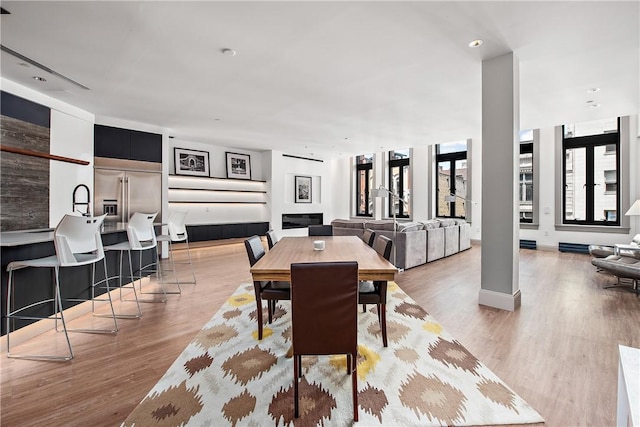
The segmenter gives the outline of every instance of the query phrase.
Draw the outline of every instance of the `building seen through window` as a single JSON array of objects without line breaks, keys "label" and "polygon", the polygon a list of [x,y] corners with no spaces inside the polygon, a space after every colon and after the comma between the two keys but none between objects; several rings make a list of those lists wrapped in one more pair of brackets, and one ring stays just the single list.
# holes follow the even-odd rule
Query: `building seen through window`
[{"label": "building seen through window", "polygon": [[410,150],[408,149],[389,151],[389,190],[399,198],[389,196],[389,216],[392,216],[395,209],[396,218],[408,218],[411,216],[410,205],[411,194],[409,172],[410,174]]},{"label": "building seen through window", "polygon": [[618,186],[620,166],[619,145],[619,118],[589,122],[564,125],[563,150],[564,155],[563,174],[563,222],[569,224],[600,225],[619,225],[618,213],[620,204],[619,190]]},{"label": "building seen through window", "polygon": [[373,154],[365,154],[356,157],[356,216],[366,216],[371,217],[373,210],[373,201],[370,197],[370,189],[373,188]]},{"label": "building seen through window", "polygon": [[468,192],[467,187],[468,180],[467,171],[467,145],[466,141],[436,144],[436,162],[437,166],[436,171],[437,175],[436,180],[436,208],[437,216],[442,217],[465,218],[467,213]]},{"label": "building seen through window", "polygon": [[533,223],[533,187],[534,183],[533,176],[534,172],[533,145],[533,130],[522,130],[520,133],[520,146],[519,169],[519,185],[518,189],[519,201],[520,223]]}]

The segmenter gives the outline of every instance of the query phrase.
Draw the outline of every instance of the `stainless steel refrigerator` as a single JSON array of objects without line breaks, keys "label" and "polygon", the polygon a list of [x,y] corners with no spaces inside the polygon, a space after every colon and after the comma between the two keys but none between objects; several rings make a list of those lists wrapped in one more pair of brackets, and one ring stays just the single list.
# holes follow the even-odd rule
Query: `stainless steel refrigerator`
[{"label": "stainless steel refrigerator", "polygon": [[158,212],[158,221],[161,217],[162,199],[162,163],[157,163],[95,157],[94,162],[94,215],[107,214],[105,221],[110,222],[127,222],[135,212],[153,213]]}]

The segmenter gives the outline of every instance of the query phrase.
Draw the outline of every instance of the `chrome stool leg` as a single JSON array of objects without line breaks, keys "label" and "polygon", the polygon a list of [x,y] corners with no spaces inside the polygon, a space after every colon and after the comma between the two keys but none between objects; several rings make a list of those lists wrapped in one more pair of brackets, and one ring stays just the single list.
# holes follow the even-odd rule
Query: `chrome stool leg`
[{"label": "chrome stool leg", "polygon": [[[16,310],[12,310],[11,302],[12,300],[12,289],[14,286],[14,277],[12,268],[8,268],[7,307],[6,319],[7,353],[7,358],[56,361],[67,361],[73,359],[74,355],[66,327],[60,295],[59,280],[59,270],[56,265],[55,270],[54,297],[52,300],[44,300],[29,305]],[[36,320],[50,319],[55,321],[55,327],[58,332],[58,319],[60,319],[65,336],[68,349],[69,352],[67,356],[45,355],[20,355],[12,354],[10,345],[11,325],[11,319]],[[53,317],[39,317],[20,315],[19,313],[40,304],[51,302],[53,301],[55,309]]]},{"label": "chrome stool leg", "polygon": [[160,258],[160,250],[156,246],[156,253],[157,257],[156,259],[159,277],[159,281],[160,280],[165,284],[173,284],[177,285],[178,291],[170,291],[165,293],[170,294],[181,294],[181,289],[180,285],[186,282],[180,282],[178,278],[176,266],[176,261],[175,263],[171,240],[168,240],[169,248],[169,258],[168,262],[170,263],[171,267],[169,271],[173,272],[174,281],[170,282],[165,281],[164,275],[164,271]]},{"label": "chrome stool leg", "polygon": [[[123,299],[122,288],[129,288],[123,282],[123,255],[124,251],[120,249],[119,254],[119,271],[118,277],[119,297],[120,301],[131,302],[136,302],[137,313],[133,314],[117,313],[114,315],[118,318],[126,319],[141,318],[142,314],[141,308],[135,287],[133,283],[130,287],[132,290],[134,298],[132,299]],[[130,269],[130,275],[133,276],[131,265],[129,265]]]},{"label": "chrome stool leg", "polygon": [[193,283],[194,285],[196,284],[196,280],[195,273],[193,267],[192,259],[190,254],[190,250],[188,238],[185,241],[187,251],[188,261],[188,262],[190,266],[191,273],[193,280],[193,282],[187,282],[189,283]]},{"label": "chrome stool leg", "polygon": [[[109,329],[68,329],[68,331],[89,333],[108,334],[116,333],[119,330],[111,296],[107,271],[106,259],[103,257],[103,263],[105,275],[105,279],[96,282],[95,262],[92,266],[91,297],[92,315],[96,317],[110,317],[113,321],[113,328]],[[98,314],[95,310],[95,302],[98,301],[109,302],[111,314]],[[96,298],[95,292],[95,288],[103,283],[105,284],[104,288],[106,289],[106,298]],[[66,301],[87,301],[84,299],[66,299]]]},{"label": "chrome stool leg", "polygon": [[[144,266],[142,265],[143,251],[140,251],[138,263],[138,276],[134,277],[132,271],[132,282],[135,288],[135,281],[138,281],[140,294],[146,294],[153,295],[158,294],[163,295],[162,299],[158,300],[152,299],[144,300],[140,300],[141,302],[156,303],[162,302],[165,303],[167,302],[167,293],[163,283],[161,279],[161,275],[159,272],[159,268],[157,260],[157,253],[152,254],[156,259],[156,261]],[[143,272],[145,270],[155,264],[155,269],[150,271],[151,273],[155,272],[159,283],[163,292],[143,292],[142,288],[142,284]],[[130,267],[132,264],[131,251],[129,251],[129,259]]]}]

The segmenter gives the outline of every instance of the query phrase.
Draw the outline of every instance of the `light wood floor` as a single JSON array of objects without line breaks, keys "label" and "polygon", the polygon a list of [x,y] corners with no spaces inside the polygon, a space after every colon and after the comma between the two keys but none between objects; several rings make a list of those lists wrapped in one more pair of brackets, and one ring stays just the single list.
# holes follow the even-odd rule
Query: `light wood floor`
[{"label": "light wood floor", "polygon": [[[522,307],[514,313],[479,306],[477,302],[480,285],[480,247],[475,247],[460,254],[399,273],[397,277],[398,284],[442,324],[445,328],[544,417],[548,426],[596,426],[615,425],[617,380],[618,344],[640,348],[640,297],[623,290],[601,288],[614,280],[611,276],[595,272],[587,255],[521,250],[520,277]],[[1,426],[115,426],[121,423],[152,387],[195,335],[239,285],[250,281],[248,260],[242,243],[193,249],[198,285],[185,285],[181,296],[173,295],[166,304],[143,304],[144,317],[136,320],[121,320],[118,335],[72,334],[71,338],[76,356],[71,362],[59,363],[7,359],[4,353],[0,354],[1,374]],[[49,349],[61,343],[60,335],[48,332],[25,343],[23,347],[37,346]],[[88,314],[72,322],[71,327],[95,322]]]}]

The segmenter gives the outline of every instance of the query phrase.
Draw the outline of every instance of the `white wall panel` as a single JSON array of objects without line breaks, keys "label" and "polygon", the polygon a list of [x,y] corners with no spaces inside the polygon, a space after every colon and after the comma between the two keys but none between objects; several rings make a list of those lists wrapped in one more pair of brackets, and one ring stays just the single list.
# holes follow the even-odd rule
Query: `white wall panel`
[{"label": "white wall panel", "polygon": [[[50,223],[52,227],[56,225],[64,215],[72,211],[73,201],[72,195],[76,186],[82,184],[86,185],[90,192],[91,212],[93,207],[93,147],[94,123],[53,109],[51,113],[50,146],[51,154],[88,161],[89,165],[82,165],[50,160]],[[86,192],[78,189],[79,200],[86,200],[85,196]]]}]

